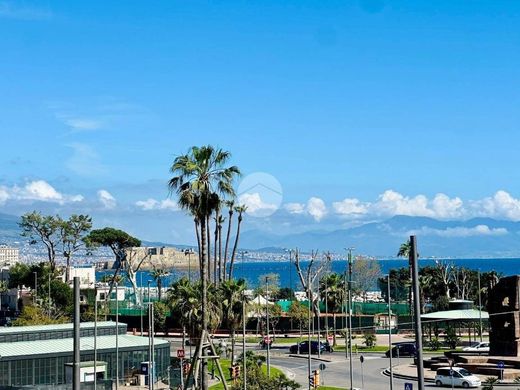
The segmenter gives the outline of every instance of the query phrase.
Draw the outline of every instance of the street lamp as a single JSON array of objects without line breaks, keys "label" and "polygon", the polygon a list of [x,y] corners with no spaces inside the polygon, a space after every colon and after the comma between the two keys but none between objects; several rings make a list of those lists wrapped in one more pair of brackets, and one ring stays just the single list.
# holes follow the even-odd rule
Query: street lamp
[{"label": "street lamp", "polygon": [[241,266],[242,276],[245,280],[244,262],[244,255],[246,255],[250,252],[246,251],[242,251],[240,252],[241,258]]},{"label": "street lamp", "polygon": [[270,348],[269,327],[269,303],[268,299],[269,291],[269,278],[267,275],[265,279],[266,281],[266,319],[267,337],[266,341],[267,349],[267,373],[268,379],[270,376]]},{"label": "street lamp", "polygon": [[[391,319],[392,315],[391,306],[391,297],[390,276],[390,272],[387,276],[387,289],[388,311],[388,332],[389,354],[390,376],[390,390],[393,390],[393,365],[392,356],[393,352],[392,347],[392,338]],[[397,353],[399,353],[399,347],[397,347]]]},{"label": "street lamp", "polygon": [[34,273],[33,271],[34,277],[35,286],[33,300],[34,304],[36,304],[37,298],[37,272],[35,271]]},{"label": "street lamp", "polygon": [[348,251],[348,344],[349,366],[350,389],[353,390],[353,373],[352,350],[352,290],[352,251],[356,248],[350,247],[345,249]]},{"label": "street lamp", "polygon": [[184,253],[186,257],[187,255],[188,257],[188,279],[191,284],[191,255],[195,253],[194,252],[190,247],[189,249],[185,249]]}]

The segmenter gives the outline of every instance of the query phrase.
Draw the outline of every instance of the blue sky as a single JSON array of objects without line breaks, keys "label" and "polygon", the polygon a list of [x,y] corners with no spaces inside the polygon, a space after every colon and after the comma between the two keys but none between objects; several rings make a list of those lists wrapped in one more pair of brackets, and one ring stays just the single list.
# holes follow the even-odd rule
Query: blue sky
[{"label": "blue sky", "polygon": [[[284,198],[270,217],[251,218],[249,228],[290,229],[331,229],[399,214],[466,219],[477,215],[520,220],[519,122],[520,81],[520,3],[513,1],[396,1],[375,0],[343,1],[176,1],[136,2],[0,1],[0,127],[3,139],[0,160],[0,206],[4,212],[19,213],[36,208],[49,212],[90,212],[99,224],[115,224],[147,239],[192,241],[191,223],[166,200],[169,163],[191,145],[214,144],[230,151],[245,175],[263,171],[278,179]],[[264,199],[250,197],[251,210],[273,205]]]}]

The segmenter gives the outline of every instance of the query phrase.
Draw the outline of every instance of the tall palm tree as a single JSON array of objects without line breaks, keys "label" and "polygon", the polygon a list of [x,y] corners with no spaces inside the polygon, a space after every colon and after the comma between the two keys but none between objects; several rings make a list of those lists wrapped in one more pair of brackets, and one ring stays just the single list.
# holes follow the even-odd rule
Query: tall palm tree
[{"label": "tall palm tree", "polygon": [[223,311],[223,315],[225,323],[231,331],[232,339],[232,347],[231,356],[234,356],[235,344],[235,334],[237,330],[242,322],[242,314],[243,312],[242,307],[246,285],[244,279],[237,280],[229,280],[224,282],[219,286],[219,290]]},{"label": "tall palm tree", "polygon": [[152,278],[155,280],[157,286],[158,292],[158,300],[161,301],[162,295],[162,285],[163,279],[164,277],[169,275],[169,272],[163,269],[154,268],[152,272],[151,273]]},{"label": "tall palm tree", "polygon": [[230,263],[229,274],[229,279],[232,279],[233,275],[233,268],[239,241],[240,231],[241,224],[243,219],[243,213],[245,213],[247,209],[246,205],[242,205],[235,207],[235,210],[238,214],[238,221],[235,239]]},{"label": "tall palm tree", "polygon": [[225,218],[221,215],[220,214],[218,218],[216,221],[218,231],[217,236],[218,234],[218,279],[221,284],[224,278],[225,272],[222,267],[223,267],[222,250],[222,231],[223,223],[225,222]]},{"label": "tall palm tree", "polygon": [[[206,275],[206,269],[208,262],[207,221],[212,214],[216,206],[220,202],[219,195],[233,197],[235,193],[233,186],[233,179],[241,173],[237,166],[226,166],[231,156],[229,152],[208,145],[200,147],[193,146],[187,154],[176,157],[169,171],[174,175],[168,182],[169,190],[177,194],[180,207],[186,210],[198,220],[200,226],[201,256],[200,268],[202,297],[201,301],[202,309],[201,315],[202,331],[208,331],[209,318],[207,310],[208,300],[208,275]],[[203,358],[202,363],[202,390],[208,390],[207,362]]]},{"label": "tall palm tree", "polygon": [[320,296],[324,298],[326,297],[328,310],[333,312],[333,324],[334,328],[333,333],[333,344],[336,345],[336,331],[337,327],[336,320],[336,314],[342,310],[342,306],[345,301],[346,291],[345,281],[343,275],[333,273],[324,276],[320,281],[319,290],[320,288]]},{"label": "tall palm tree", "polygon": [[226,278],[227,272],[227,268],[228,250],[229,246],[233,215],[235,206],[234,204],[234,200],[229,200],[225,202],[225,203],[228,208],[228,226],[226,236],[224,255],[224,267],[223,271],[224,279]]}]

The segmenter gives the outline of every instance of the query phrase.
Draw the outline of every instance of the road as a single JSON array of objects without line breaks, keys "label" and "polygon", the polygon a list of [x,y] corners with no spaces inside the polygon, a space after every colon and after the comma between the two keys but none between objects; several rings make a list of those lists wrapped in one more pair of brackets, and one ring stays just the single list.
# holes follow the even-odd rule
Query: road
[{"label": "road", "polygon": [[[390,378],[382,373],[387,368],[390,360],[379,353],[366,353],[364,357],[363,369],[358,355],[354,354],[353,365],[353,387],[365,390],[383,390],[390,389]],[[333,354],[325,353],[321,357],[331,362],[325,362],[313,359],[310,366],[312,370],[319,369],[320,364],[325,364],[326,368],[321,373],[322,385],[349,388],[349,364],[344,352],[334,352]],[[290,357],[288,351],[288,347],[272,347],[271,360],[272,365],[282,369],[289,377],[302,385],[302,389],[307,389],[308,383],[307,359],[302,357]],[[404,390],[405,382],[412,382],[415,390],[417,389],[417,381],[394,378],[394,390]],[[398,362],[395,358],[393,364],[408,364],[412,363],[412,358],[400,358]],[[181,347],[181,343],[172,339],[172,357],[176,349]],[[499,385],[499,390],[518,390],[519,386],[505,386]],[[256,345],[248,344],[247,349],[265,353]],[[424,386],[429,389],[436,388],[435,384],[427,382]],[[237,354],[241,353],[241,343],[237,348]],[[187,356],[189,351],[186,347]]]}]

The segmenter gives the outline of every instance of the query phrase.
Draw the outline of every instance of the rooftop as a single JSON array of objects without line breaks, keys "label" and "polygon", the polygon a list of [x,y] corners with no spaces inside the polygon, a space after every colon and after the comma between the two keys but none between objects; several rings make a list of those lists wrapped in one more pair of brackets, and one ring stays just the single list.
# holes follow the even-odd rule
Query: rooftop
[{"label": "rooftop", "polygon": [[[73,338],[66,338],[64,339],[29,341],[10,343],[0,343],[0,355],[2,360],[20,357],[27,358],[28,356],[43,355],[72,354],[73,350]],[[137,347],[144,347],[148,348],[148,338],[129,335],[119,335],[118,342],[118,346],[120,350],[129,349],[133,349]],[[116,345],[116,335],[110,336],[97,336],[97,348],[98,352],[105,350],[115,349]],[[85,337],[80,339],[80,348],[81,352],[94,352],[94,337]],[[165,340],[159,339],[154,339],[154,345],[158,347],[169,343]]]},{"label": "rooftop", "polygon": [[484,311],[479,312],[479,310],[473,309],[465,309],[463,310],[451,310],[434,312],[421,315],[421,319],[428,320],[456,320],[465,321],[470,320],[489,319],[489,313]]},{"label": "rooftop", "polygon": [[[73,330],[73,323],[65,323],[63,324],[42,325],[26,326],[0,327],[0,335],[11,334],[23,333],[28,332],[43,332],[50,331],[69,330]],[[97,321],[97,327],[100,328],[115,327],[116,323],[112,321]],[[87,329],[96,327],[94,322],[84,322],[80,324],[80,329]],[[123,323],[119,323],[119,326],[127,326]]]}]

